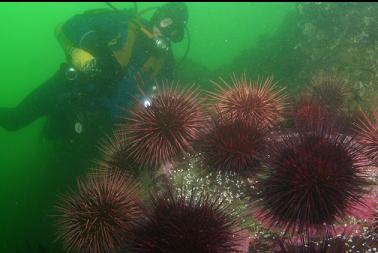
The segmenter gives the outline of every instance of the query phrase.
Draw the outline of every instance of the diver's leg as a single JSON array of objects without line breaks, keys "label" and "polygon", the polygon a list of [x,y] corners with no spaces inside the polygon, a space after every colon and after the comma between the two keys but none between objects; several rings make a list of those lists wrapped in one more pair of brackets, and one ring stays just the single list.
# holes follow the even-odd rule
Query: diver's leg
[{"label": "diver's leg", "polygon": [[0,108],[0,127],[4,127],[2,128],[13,131],[20,129],[26,126],[35,120],[47,114],[56,101],[55,100],[58,93],[62,86],[62,82],[64,77],[63,78],[60,70],[55,75],[40,86],[25,98],[17,107],[13,108]]}]

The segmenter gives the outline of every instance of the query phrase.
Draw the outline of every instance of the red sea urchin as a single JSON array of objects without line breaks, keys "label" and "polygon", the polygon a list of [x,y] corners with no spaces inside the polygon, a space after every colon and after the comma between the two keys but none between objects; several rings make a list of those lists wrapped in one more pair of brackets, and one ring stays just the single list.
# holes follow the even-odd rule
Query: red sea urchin
[{"label": "red sea urchin", "polygon": [[222,114],[229,114],[238,118],[247,120],[251,119],[260,121],[268,127],[274,126],[281,121],[287,106],[287,96],[283,88],[277,87],[277,83],[270,77],[264,80],[260,79],[253,81],[247,80],[245,75],[238,79],[234,75],[231,85],[222,79],[221,80],[224,86],[215,82],[212,82],[219,88],[215,93],[211,93],[216,108],[219,109]]},{"label": "red sea urchin", "polygon": [[338,217],[343,218],[348,206],[360,202],[360,198],[366,184],[364,169],[370,164],[361,154],[362,149],[353,138],[340,134],[333,123],[321,119],[317,120],[315,115],[311,125],[312,129],[297,129],[291,133],[283,135],[277,139],[267,148],[268,155],[265,160],[266,166],[266,173],[261,178],[261,198],[259,202],[262,210],[262,218],[269,221],[270,225],[280,227],[286,232],[299,232],[308,231],[312,228],[323,228],[323,224],[331,225]]},{"label": "red sea urchin", "polygon": [[240,175],[245,176],[249,176],[255,173],[256,167],[260,164],[258,156],[265,149],[267,130],[260,126],[260,124],[252,120],[247,121],[224,114],[218,113],[213,115],[208,128],[200,138],[196,147],[208,169],[212,171],[231,172],[235,172]]},{"label": "red sea urchin", "polygon": [[297,129],[304,129],[304,130],[317,122],[313,122],[313,119],[319,121],[325,122],[323,121],[329,121],[332,117],[325,107],[320,105],[317,101],[309,97],[302,96],[298,102],[293,107],[293,112],[292,117],[294,124]]},{"label": "red sea urchin", "polygon": [[219,199],[214,199],[204,192],[199,193],[194,190],[187,191],[181,188],[175,190],[171,188],[164,194],[153,194],[151,209],[147,216],[147,220],[140,224],[134,233],[134,237],[130,244],[131,252],[142,253],[194,253],[226,253],[239,252],[239,247],[241,243],[240,232],[236,229],[237,223],[230,212],[229,207],[225,207]]},{"label": "red sea urchin", "polygon": [[114,136],[105,138],[100,145],[99,148],[101,152],[101,159],[97,163],[97,167],[107,169],[112,169],[117,168],[121,170],[129,170],[133,167],[132,161],[128,158],[127,149],[127,141],[125,136],[121,134],[114,134]]},{"label": "red sea urchin", "polygon": [[63,240],[65,249],[69,252],[84,253],[92,253],[115,252],[120,249],[124,241],[125,234],[134,226],[142,213],[139,199],[137,193],[138,186],[133,180],[125,174],[121,172],[113,170],[111,171],[110,170],[92,173],[83,181],[78,179],[78,193],[66,198],[58,207],[61,213],[58,217],[59,238]]},{"label": "red sea urchin", "polygon": [[336,113],[345,112],[347,106],[347,102],[351,97],[352,93],[343,80],[334,75],[322,72],[314,77],[311,82],[309,89],[309,95],[319,103],[326,107],[328,111],[332,113]]},{"label": "red sea urchin", "polygon": [[187,88],[181,88],[178,84],[170,83],[164,83],[162,89],[158,89],[157,94],[151,99],[151,103],[145,107],[141,108],[139,107],[131,111],[128,122],[121,127],[120,132],[125,133],[128,140],[128,153],[133,160],[141,167],[148,166],[158,166],[165,162],[169,162],[178,155],[192,150],[191,142],[197,138],[203,126],[204,118],[199,100],[198,93]]},{"label": "red sea urchin", "polygon": [[355,123],[355,127],[357,135],[357,141],[365,147],[365,153],[367,157],[373,161],[376,166],[378,166],[378,114],[376,110],[372,110],[373,121],[372,121],[366,113],[362,112],[360,119]]}]

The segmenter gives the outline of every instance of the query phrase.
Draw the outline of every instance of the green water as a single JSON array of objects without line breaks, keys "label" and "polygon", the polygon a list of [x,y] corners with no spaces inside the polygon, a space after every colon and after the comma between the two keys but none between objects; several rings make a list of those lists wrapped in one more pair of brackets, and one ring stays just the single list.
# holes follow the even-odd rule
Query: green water
[{"label": "green water", "polygon": [[[0,252],[28,252],[26,241],[30,242],[32,252],[37,252],[37,243],[40,242],[48,248],[48,252],[62,252],[61,242],[55,242],[54,205],[58,200],[58,196],[65,193],[70,185],[74,185],[76,176],[81,175],[85,169],[79,168],[57,168],[54,164],[57,159],[52,151],[51,144],[42,138],[41,131],[45,119],[41,118],[27,127],[15,132],[8,132],[0,128]],[[54,29],[56,25],[66,20],[73,15],[88,9],[105,7],[103,3],[0,3],[0,31],[1,35],[0,46],[0,107],[14,107],[28,94],[54,73],[64,59],[63,52],[54,36]],[[191,44],[189,58],[212,70],[217,69],[228,64],[245,50],[257,45],[259,38],[273,34],[281,24],[287,14],[294,10],[294,4],[288,3],[189,3],[189,28],[191,36]],[[174,48],[178,59],[182,56],[186,48],[187,39]],[[158,3],[150,4],[141,3],[139,9],[162,4]],[[132,3],[116,3],[117,7],[131,7]],[[269,64],[265,72],[275,72]]]}]

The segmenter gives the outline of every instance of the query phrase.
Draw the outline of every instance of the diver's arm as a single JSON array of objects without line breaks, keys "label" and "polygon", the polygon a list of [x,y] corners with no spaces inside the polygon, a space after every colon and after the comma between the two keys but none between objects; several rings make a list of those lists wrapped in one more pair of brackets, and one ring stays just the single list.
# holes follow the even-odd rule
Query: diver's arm
[{"label": "diver's arm", "polygon": [[88,48],[81,48],[84,46],[76,42],[76,43],[67,36],[65,32],[63,32],[63,25],[61,24],[62,25],[58,25],[55,31],[55,35],[57,39],[65,53],[67,60],[72,63],[74,67],[80,71],[84,72],[86,68],[90,63],[95,61],[95,58],[92,53],[90,53]]},{"label": "diver's arm", "polygon": [[34,119],[31,114],[30,115],[27,111],[23,111],[18,108],[0,108],[0,127],[1,127],[9,131],[15,131],[20,129],[27,125],[34,120]]},{"label": "diver's arm", "polygon": [[57,102],[58,89],[60,89],[59,80],[59,74],[57,74],[44,83],[25,98],[21,102],[17,107],[13,108],[0,108],[0,127],[11,131],[15,131],[27,126],[35,120],[47,114]]},{"label": "diver's arm", "polygon": [[172,80],[174,76],[174,73],[176,65],[176,61],[173,55],[172,51],[171,50],[165,61],[163,66],[159,72],[158,74],[158,78]]},{"label": "diver's arm", "polygon": [[106,13],[103,15],[99,15],[88,11],[82,14],[75,15],[64,23],[57,26],[55,30],[55,35],[66,55],[67,60],[78,70],[82,72],[92,71],[92,68],[96,68],[98,58],[101,58],[105,51],[107,54],[109,51],[108,46],[104,37],[103,27],[106,20]]},{"label": "diver's arm", "polygon": [[101,11],[88,11],[82,14],[76,15],[71,18],[62,25],[58,26],[55,33],[58,40],[67,56],[67,60],[79,71],[87,73],[97,73],[100,71],[108,74],[118,70],[117,64],[121,64],[115,56],[114,50],[119,50],[119,48],[113,48],[120,38],[126,38],[121,36],[127,34],[128,22],[128,18],[121,13],[107,10]]},{"label": "diver's arm", "polygon": [[0,127],[10,131],[15,131],[27,126],[35,120],[44,115],[46,111],[51,105],[46,103],[48,94],[44,91],[44,87],[39,87],[25,98],[17,107],[13,108],[0,108]]}]

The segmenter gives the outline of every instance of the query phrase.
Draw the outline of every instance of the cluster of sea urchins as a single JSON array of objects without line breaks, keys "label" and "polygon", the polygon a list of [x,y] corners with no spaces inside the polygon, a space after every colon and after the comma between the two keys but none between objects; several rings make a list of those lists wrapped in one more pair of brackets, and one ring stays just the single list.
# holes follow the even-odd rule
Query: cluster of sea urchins
[{"label": "cluster of sea urchins", "polygon": [[268,131],[281,122],[287,109],[287,95],[282,88],[278,87],[271,77],[266,79],[262,79],[252,82],[248,80],[244,75],[239,79],[233,77],[231,85],[222,79],[223,85],[216,83],[218,90],[211,94],[213,103],[210,106],[212,116],[209,119],[206,130],[198,141],[197,150],[201,155],[208,169],[212,171],[232,172],[236,172],[241,175],[246,176],[254,175],[259,164],[259,155],[264,151]]},{"label": "cluster of sea urchins", "polygon": [[86,180],[78,183],[79,189],[77,194],[66,198],[60,206],[59,225],[59,237],[63,240],[65,248],[68,252],[80,253],[85,252],[91,253],[114,252],[153,252],[172,253],[176,252],[219,253],[238,252],[242,239],[236,216],[232,216],[232,209],[224,204],[222,197],[215,197],[202,190],[198,191],[193,188],[185,191],[185,185],[176,190],[169,184],[165,184],[163,190],[151,193],[151,205],[143,205],[137,194],[137,186],[131,177],[117,170],[102,170],[94,174],[90,174]]},{"label": "cluster of sea urchins", "polygon": [[[293,236],[298,233],[309,236],[309,231],[324,231],[335,222],[342,221],[351,205],[361,202],[367,181],[363,169],[371,163],[366,158],[374,159],[377,123],[370,121],[366,115],[356,124],[357,138],[342,130],[333,112],[328,107],[338,107],[337,116],[342,111],[347,91],[338,83],[334,84],[335,79],[321,77],[314,83],[309,100],[301,100],[291,115],[294,124],[288,128],[280,125],[288,110],[288,104],[286,92],[274,83],[272,78],[252,82],[243,76],[239,79],[233,77],[231,85],[224,81],[224,85],[218,84],[218,90],[211,94],[212,101],[208,115],[204,114],[198,92],[187,88],[180,88],[177,83],[164,84],[145,106],[132,109],[128,118],[108,144],[103,146],[103,160],[97,164],[105,170],[98,174],[90,174],[85,181],[79,181],[79,189],[76,195],[65,199],[60,208],[60,236],[69,252],[116,252],[121,248],[129,252],[189,252],[208,253],[239,252],[240,240],[238,228],[239,223],[220,199],[211,197],[205,192],[169,186],[163,191],[152,192],[150,204],[142,204],[138,197],[136,183],[128,176],[113,169],[128,170],[133,164],[139,167],[156,168],[188,152],[195,151],[210,170],[237,172],[248,177],[259,169],[256,176],[258,197],[255,201],[258,215],[269,226]],[[327,252],[314,245],[314,251],[292,251],[301,248],[297,245],[281,244],[283,252]],[[336,105],[323,105],[324,101],[331,102],[324,97],[332,93],[327,90],[333,90]]]}]

